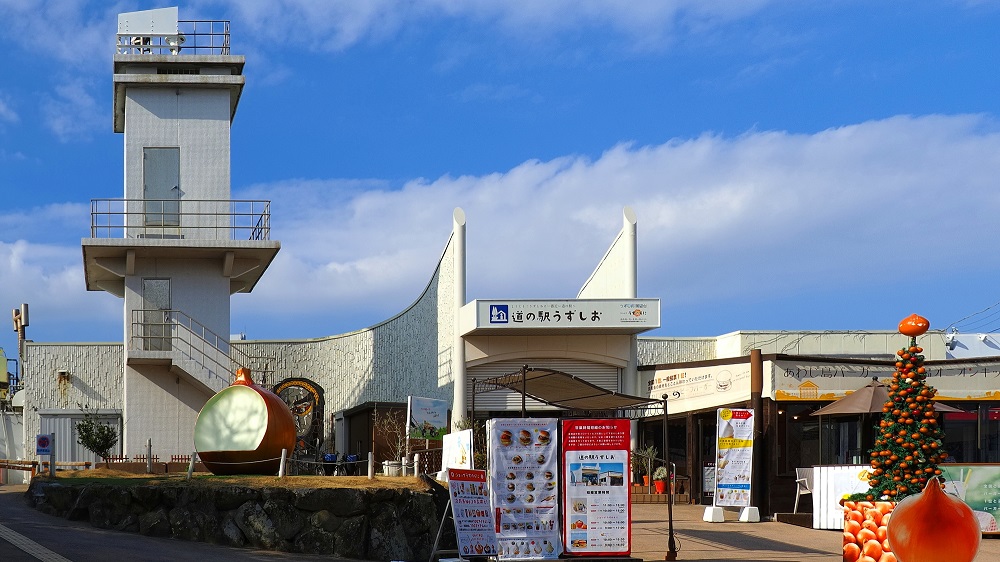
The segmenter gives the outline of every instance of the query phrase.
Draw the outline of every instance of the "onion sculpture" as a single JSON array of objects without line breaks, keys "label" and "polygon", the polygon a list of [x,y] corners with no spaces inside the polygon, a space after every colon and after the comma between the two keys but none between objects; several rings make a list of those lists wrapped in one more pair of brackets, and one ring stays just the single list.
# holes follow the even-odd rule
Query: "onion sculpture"
[{"label": "onion sculpture", "polygon": [[296,439],[296,429],[293,416],[286,404],[278,396],[254,383],[249,369],[240,368],[232,385],[220,391],[205,404],[198,415],[194,430],[195,449],[206,468],[216,475],[253,474],[275,475],[279,471],[282,448],[290,454],[294,448]]},{"label": "onion sculpture", "polygon": [[901,321],[898,326],[898,331],[903,334],[914,338],[924,334],[929,329],[930,325],[929,321],[925,318],[916,314],[912,314]]},{"label": "onion sculpture", "polygon": [[958,498],[942,491],[938,478],[930,478],[922,493],[910,496],[899,502],[892,512],[887,528],[887,536],[890,547],[899,562],[972,562],[976,556],[981,538],[981,531],[972,509]]}]

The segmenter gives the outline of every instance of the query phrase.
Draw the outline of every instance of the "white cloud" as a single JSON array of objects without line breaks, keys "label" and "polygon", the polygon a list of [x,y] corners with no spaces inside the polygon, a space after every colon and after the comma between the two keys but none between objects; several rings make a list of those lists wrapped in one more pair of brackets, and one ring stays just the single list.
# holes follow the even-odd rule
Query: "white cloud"
[{"label": "white cloud", "polygon": [[689,31],[699,31],[745,17],[762,9],[771,0],[720,0],[709,2],[694,0],[635,0],[625,3],[614,0],[596,0],[584,2],[573,0],[484,0],[473,2],[462,0],[426,0],[419,2],[400,0],[370,0],[363,2],[303,2],[295,0],[205,0],[198,3],[203,9],[219,7],[242,27],[249,27],[255,36],[319,51],[339,51],[359,43],[387,40],[398,35],[401,29],[418,30],[421,26],[441,20],[463,21],[477,26],[494,27],[509,35],[529,42],[547,38],[553,34],[571,33],[575,34],[607,29],[627,38],[636,46],[645,48],[660,46],[677,32],[678,28]]},{"label": "white cloud", "polygon": [[[902,116],[805,134],[765,131],[729,137],[710,134],[649,146],[619,144],[595,159],[567,156],[549,161],[528,161],[508,171],[484,175],[412,180],[398,189],[378,180],[290,180],[240,189],[233,197],[272,200],[272,235],[283,247],[254,292],[234,299],[234,330],[246,329],[251,337],[320,337],[363,327],[391,317],[416,299],[425,286],[449,236],[453,207],[463,206],[468,218],[468,298],[573,298],[621,227],[621,207],[631,205],[638,215],[640,296],[662,298],[665,306],[703,304],[745,298],[780,300],[787,294],[891,284],[896,275],[918,280],[925,272],[974,270],[980,276],[1000,269],[974,241],[995,240],[1000,197],[994,186],[1000,167],[1000,127],[985,116]],[[58,245],[36,243],[28,236],[0,244],[0,283],[8,300],[31,303],[116,340],[120,331],[120,301],[105,294],[99,298],[85,292],[77,238]],[[25,217],[0,216],[4,225],[29,223],[35,232],[63,230],[68,216],[87,212],[78,206],[37,209]]]},{"label": "white cloud", "polygon": [[6,122],[9,123],[15,123],[19,121],[19,116],[4,98],[4,96],[0,95],[0,123]]},{"label": "white cloud", "polygon": [[[902,249],[910,248],[921,256],[921,268],[948,268],[980,261],[979,248],[953,244],[955,238],[991,236],[1000,201],[993,184],[1000,166],[1000,138],[993,123],[979,116],[903,116],[804,135],[756,131],[733,139],[712,135],[651,146],[617,145],[595,160],[570,156],[546,162],[530,161],[502,174],[412,181],[400,190],[355,190],[324,181],[256,188],[261,195],[274,200],[274,235],[282,241],[283,249],[253,296],[255,309],[282,306],[297,313],[357,311],[359,303],[382,312],[366,319],[373,321],[395,314],[420,294],[450,233],[452,208],[462,206],[468,215],[469,298],[573,297],[621,226],[621,207],[634,206],[639,220],[640,293],[675,304],[744,297],[773,298],[784,291],[870,283],[884,278]],[[292,200],[306,202],[291,217],[282,218],[282,208]],[[774,275],[787,267],[803,274]]]},{"label": "white cloud", "polygon": [[81,79],[66,79],[55,86],[54,96],[47,96],[43,99],[42,108],[46,126],[52,131],[61,142],[90,138],[95,131],[105,131],[110,121],[110,115],[98,105],[91,93],[92,86],[88,81]]},{"label": "white cloud", "polygon": [[106,56],[113,52],[117,12],[130,11],[122,8],[123,4],[115,2],[108,3],[100,2],[95,7],[85,0],[0,0],[0,21],[4,22],[4,41],[8,41],[42,60],[53,59],[94,70],[103,68],[107,61]]}]

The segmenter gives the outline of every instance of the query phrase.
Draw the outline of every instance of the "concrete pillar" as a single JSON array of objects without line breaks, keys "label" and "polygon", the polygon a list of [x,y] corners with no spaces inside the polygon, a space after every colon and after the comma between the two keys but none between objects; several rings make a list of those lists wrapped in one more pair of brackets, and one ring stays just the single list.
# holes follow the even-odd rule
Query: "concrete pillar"
[{"label": "concrete pillar", "polygon": [[453,385],[452,430],[456,430],[456,423],[468,416],[467,398],[468,388],[468,381],[464,340],[460,332],[460,309],[466,302],[466,217],[464,211],[460,208],[455,208],[453,215],[453,268],[454,274],[453,332],[453,346],[452,361]]}]

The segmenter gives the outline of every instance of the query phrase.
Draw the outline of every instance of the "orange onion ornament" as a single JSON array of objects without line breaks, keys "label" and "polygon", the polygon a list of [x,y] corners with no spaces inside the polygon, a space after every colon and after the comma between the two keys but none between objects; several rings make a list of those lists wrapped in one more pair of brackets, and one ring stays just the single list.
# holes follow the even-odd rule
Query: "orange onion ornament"
[{"label": "orange onion ornament", "polygon": [[250,474],[275,475],[279,471],[282,449],[292,452],[296,442],[296,428],[293,415],[283,400],[270,391],[254,383],[249,369],[240,368],[233,383],[209,399],[199,413],[194,430],[194,444],[200,458],[208,470],[217,475]]},{"label": "orange onion ornament", "polygon": [[972,562],[976,556],[981,538],[981,531],[972,509],[958,498],[943,491],[937,478],[930,478],[921,493],[910,496],[899,502],[893,510],[887,528],[887,539],[892,551],[899,562]]},{"label": "orange onion ornament", "polygon": [[898,331],[903,334],[914,338],[924,334],[929,329],[930,325],[929,321],[925,318],[916,314],[912,314],[901,321],[898,326]]}]

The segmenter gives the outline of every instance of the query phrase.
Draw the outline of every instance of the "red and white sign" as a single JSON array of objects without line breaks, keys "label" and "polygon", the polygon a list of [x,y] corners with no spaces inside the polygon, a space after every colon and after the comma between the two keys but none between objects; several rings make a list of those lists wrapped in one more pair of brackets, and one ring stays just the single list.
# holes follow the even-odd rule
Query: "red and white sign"
[{"label": "red and white sign", "polygon": [[626,419],[598,419],[594,420],[567,420],[562,422],[561,431],[563,457],[563,528],[566,553],[576,555],[629,555],[631,547],[631,504],[629,494],[631,476],[630,465],[630,422]]},{"label": "red and white sign", "polygon": [[498,546],[490,504],[489,491],[487,484],[486,470],[448,469],[449,489],[451,495],[453,516],[459,551],[463,558],[493,556],[498,554]]}]

